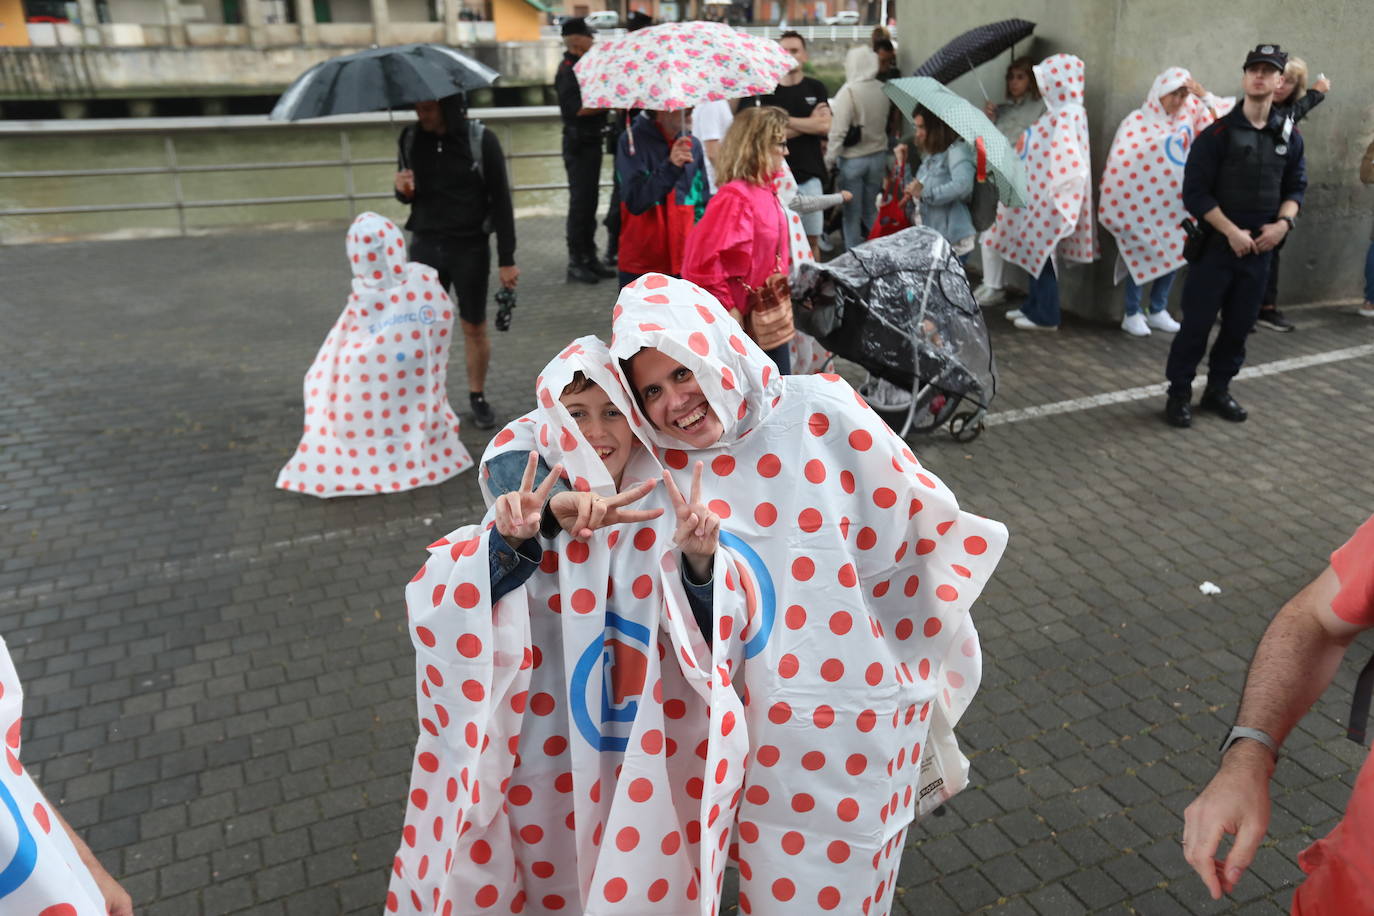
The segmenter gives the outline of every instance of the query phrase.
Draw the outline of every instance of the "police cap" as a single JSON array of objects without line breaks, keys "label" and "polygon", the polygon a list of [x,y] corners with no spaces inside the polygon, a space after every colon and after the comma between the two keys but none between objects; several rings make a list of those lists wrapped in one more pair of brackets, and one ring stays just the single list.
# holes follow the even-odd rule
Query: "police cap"
[{"label": "police cap", "polygon": [[653,25],[652,17],[638,10],[633,10],[628,15],[626,23],[627,30],[632,32]]},{"label": "police cap", "polygon": [[1247,69],[1256,64],[1263,63],[1268,63],[1281,72],[1285,69],[1288,59],[1288,54],[1281,49],[1279,45],[1266,43],[1259,45],[1246,56],[1242,69]]},{"label": "police cap", "polygon": [[595,33],[587,23],[585,17],[571,17],[563,21],[561,27],[561,36],[566,37],[572,35],[582,35],[594,37]]}]

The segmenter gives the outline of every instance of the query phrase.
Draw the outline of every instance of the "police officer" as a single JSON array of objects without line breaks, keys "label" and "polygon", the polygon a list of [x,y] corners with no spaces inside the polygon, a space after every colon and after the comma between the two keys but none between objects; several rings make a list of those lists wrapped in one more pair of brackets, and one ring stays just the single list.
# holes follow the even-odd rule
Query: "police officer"
[{"label": "police officer", "polygon": [[1261,44],[1248,54],[1244,62],[1243,102],[1198,135],[1186,161],[1182,200],[1207,237],[1202,253],[1191,264],[1182,297],[1183,323],[1171,346],[1166,369],[1169,386],[1164,418],[1173,426],[1187,427],[1192,423],[1191,390],[1196,368],[1206,350],[1209,333],[1220,311],[1221,324],[1210,354],[1207,384],[1198,406],[1233,422],[1243,422],[1248,414],[1229,393],[1229,383],[1244,363],[1246,339],[1258,316],[1271,254],[1294,228],[1306,186],[1303,140],[1290,121],[1271,111],[1272,95],[1280,84],[1288,56],[1275,44]]},{"label": "police officer", "polygon": [[598,261],[594,240],[606,110],[583,108],[580,89],[573,67],[594,42],[595,34],[582,16],[564,20],[561,30],[566,50],[555,77],[555,88],[563,124],[562,150],[569,188],[569,208],[566,226],[568,256],[567,280],[593,284],[604,278],[617,277],[617,271]]}]

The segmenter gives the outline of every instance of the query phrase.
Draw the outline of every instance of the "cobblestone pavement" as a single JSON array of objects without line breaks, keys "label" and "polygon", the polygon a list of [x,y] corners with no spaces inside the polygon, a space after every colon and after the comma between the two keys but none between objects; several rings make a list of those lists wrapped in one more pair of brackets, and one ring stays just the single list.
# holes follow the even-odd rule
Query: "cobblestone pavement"
[{"label": "cobblestone pavement", "polygon": [[[322,914],[379,912],[400,825],[416,723],[402,590],[431,539],[481,512],[473,474],[403,495],[318,501],[271,487],[299,435],[301,377],[346,296],[342,226],[335,231],[0,248],[0,623],[27,689],[24,759],[146,914]],[[1213,769],[1216,745],[1233,714],[1247,658],[1266,621],[1374,507],[1374,414],[1367,357],[1358,356],[1374,328],[1347,308],[1294,309],[1297,334],[1255,333],[1249,363],[1285,369],[1235,383],[1252,419],[1241,426],[1203,415],[1189,432],[1164,426],[1159,395],[1036,417],[1027,408],[1158,383],[1169,338],[1129,339],[1114,327],[1070,323],[1058,334],[1022,335],[991,319],[1003,380],[996,424],[969,446],[940,435],[915,441],[918,452],[972,510],[1006,521],[1013,540],[991,588],[975,610],[987,660],[983,688],[959,732],[973,763],[974,786],[910,834],[899,883],[903,913],[1215,912],[1271,913],[1286,909],[1300,848],[1334,824],[1365,751],[1341,737],[1354,668],[1374,642],[1356,644],[1334,687],[1290,740],[1278,771],[1270,838],[1232,901],[1213,905],[1179,854],[1180,811]],[[555,227],[523,223],[521,299],[512,333],[497,336],[489,398],[508,417],[525,410],[536,370],[573,335],[607,331],[611,289],[562,283],[562,246]],[[478,455],[485,438],[465,428],[467,446]],[[451,400],[466,407],[456,366]],[[1199,594],[1203,579],[1221,585],[1219,597]]]}]

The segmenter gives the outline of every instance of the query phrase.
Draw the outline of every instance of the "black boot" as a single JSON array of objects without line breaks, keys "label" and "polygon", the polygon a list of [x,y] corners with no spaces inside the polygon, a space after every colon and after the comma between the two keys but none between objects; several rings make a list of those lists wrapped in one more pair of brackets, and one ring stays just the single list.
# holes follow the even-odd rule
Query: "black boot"
[{"label": "black boot", "polygon": [[607,249],[602,262],[608,267],[614,268],[618,268],[618,251],[616,247],[611,247]]},{"label": "black boot", "polygon": [[1166,401],[1165,418],[1170,425],[1181,428],[1187,428],[1191,426],[1192,414],[1188,397],[1170,395]]},{"label": "black boot", "polygon": [[595,284],[599,282],[601,276],[584,261],[569,261],[566,278],[568,282],[576,282],[588,284]]},{"label": "black boot", "polygon": [[1248,416],[1247,411],[1225,390],[1215,390],[1210,388],[1205,390],[1200,400],[1199,407],[1216,413],[1230,422],[1244,422]]},{"label": "black boot", "polygon": [[586,267],[593,271],[596,275],[602,279],[614,279],[618,277],[618,271],[613,264],[609,265],[604,263],[593,253],[584,263]]}]

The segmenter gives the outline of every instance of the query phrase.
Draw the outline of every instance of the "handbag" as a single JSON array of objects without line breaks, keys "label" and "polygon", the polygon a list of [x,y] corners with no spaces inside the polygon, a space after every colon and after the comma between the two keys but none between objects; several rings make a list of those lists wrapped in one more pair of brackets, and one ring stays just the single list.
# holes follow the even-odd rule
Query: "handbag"
[{"label": "handbag", "polygon": [[744,283],[748,311],[745,317],[745,331],[765,351],[772,350],[791,341],[795,335],[790,284],[781,262],[782,246],[787,236],[785,214],[780,230],[778,251],[775,255],[775,272],[770,274],[757,289]]},{"label": "handbag", "polygon": [[[858,144],[862,138],[862,122],[858,123],[851,123],[843,139],[843,147],[848,148]],[[851,88],[848,93],[851,100],[851,107],[855,114],[862,114],[854,98]]]},{"label": "handbag", "polygon": [[884,184],[877,215],[866,238],[870,240],[896,233],[913,225],[901,202],[901,180],[894,166],[889,172]]},{"label": "handbag", "polygon": [[984,139],[980,136],[976,138],[974,143],[976,155],[975,182],[969,204],[970,218],[975,230],[980,233],[991,227],[996,219],[999,197],[995,185],[989,180],[987,170],[987,153]]}]

